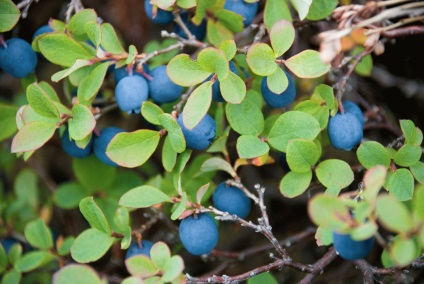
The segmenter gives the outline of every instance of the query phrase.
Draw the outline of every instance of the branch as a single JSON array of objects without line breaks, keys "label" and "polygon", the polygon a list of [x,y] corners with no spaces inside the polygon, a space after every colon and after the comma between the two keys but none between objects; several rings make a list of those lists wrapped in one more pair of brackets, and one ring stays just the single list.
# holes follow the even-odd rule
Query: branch
[{"label": "branch", "polygon": [[388,31],[385,31],[381,33],[382,36],[388,38],[395,38],[408,36],[424,34],[424,26],[422,25],[416,25],[412,26],[404,27]]},{"label": "branch", "polygon": [[28,13],[28,11],[30,7],[33,2],[37,3],[40,0],[24,0],[22,1],[16,5],[18,9],[22,10],[21,16],[24,20],[27,17]]},{"label": "branch", "polygon": [[336,252],[332,247],[324,256],[312,265],[312,271],[302,279],[299,283],[302,284],[306,284],[311,282],[317,275],[321,273],[321,271],[333,261],[337,256]]}]

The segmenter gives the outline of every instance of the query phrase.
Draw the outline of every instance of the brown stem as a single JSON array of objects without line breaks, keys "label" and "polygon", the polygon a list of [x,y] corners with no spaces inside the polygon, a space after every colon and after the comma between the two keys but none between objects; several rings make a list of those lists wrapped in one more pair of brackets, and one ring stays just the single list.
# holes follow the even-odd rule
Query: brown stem
[{"label": "brown stem", "polygon": [[307,275],[298,283],[303,284],[311,283],[311,282],[317,275],[321,273],[321,271],[333,261],[337,256],[336,252],[332,247],[324,256],[312,265],[312,271]]}]

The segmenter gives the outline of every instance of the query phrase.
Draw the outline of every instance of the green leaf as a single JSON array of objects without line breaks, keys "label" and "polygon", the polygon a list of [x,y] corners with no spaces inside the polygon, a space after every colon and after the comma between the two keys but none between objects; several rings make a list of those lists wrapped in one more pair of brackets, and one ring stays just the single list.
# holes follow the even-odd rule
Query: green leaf
[{"label": "green leaf", "polygon": [[111,141],[106,149],[106,153],[112,161],[121,166],[130,168],[137,167],[145,163],[150,157],[156,149],[160,139],[159,131],[145,130],[144,129],[125,134],[125,132],[117,134]]},{"label": "green leaf", "polygon": [[0,0],[0,31],[1,33],[9,31],[16,25],[20,17],[20,11],[14,3],[10,0]]},{"label": "green leaf", "polygon": [[156,242],[151,249],[150,253],[152,262],[158,269],[162,271],[166,271],[164,268],[171,257],[171,253],[169,247],[163,242]]},{"label": "green leaf", "polygon": [[75,140],[81,140],[88,136],[94,129],[95,125],[96,125],[96,121],[92,113],[89,108],[81,104],[73,105],[72,112],[72,118],[70,118],[68,123],[69,127],[69,133],[71,138]]},{"label": "green leaf", "polygon": [[77,59],[73,65],[69,68],[62,70],[52,75],[51,79],[53,82],[57,82],[65,78],[77,70],[83,67],[88,66],[93,64],[92,61],[88,60]]},{"label": "green leaf", "polygon": [[90,41],[92,42],[96,49],[98,49],[101,43],[102,38],[101,31],[101,27],[99,23],[95,22],[87,22],[84,27]]},{"label": "green leaf", "polygon": [[94,99],[100,88],[103,82],[107,72],[109,66],[110,66],[111,62],[109,61],[100,64],[93,69],[88,76],[82,79],[78,87],[77,95],[79,102],[85,104],[89,104]]},{"label": "green leaf", "polygon": [[16,271],[15,269],[11,269],[4,274],[1,280],[1,284],[20,284],[22,276],[20,272]]},{"label": "green leaf", "polygon": [[10,137],[14,134],[15,134],[18,129],[16,125],[16,114],[18,110],[18,108],[14,106],[2,104],[0,102],[0,130],[1,128],[0,135],[0,142]]},{"label": "green leaf", "polygon": [[270,33],[270,37],[271,45],[274,51],[275,57],[279,57],[282,55],[290,48],[294,41],[295,35],[295,31],[293,25],[289,21],[285,20],[278,20],[272,27]]},{"label": "green leaf", "polygon": [[41,53],[51,62],[55,64],[67,67],[71,67],[77,59],[81,59],[90,60],[93,56],[79,43],[65,34],[57,33],[52,33],[44,36],[39,39],[38,43]]},{"label": "green leaf", "polygon": [[113,243],[114,238],[107,234],[94,228],[90,228],[82,232],[75,240],[71,248],[71,255],[74,260],[80,263],[86,263],[95,261],[101,258],[109,249]]},{"label": "green leaf", "polygon": [[164,268],[164,272],[165,272],[162,277],[162,281],[167,282],[169,282],[175,279],[183,272],[184,268],[184,264],[183,260],[179,255],[175,255],[168,260]]},{"label": "green leaf", "polygon": [[369,169],[377,165],[382,165],[387,168],[390,164],[390,157],[386,148],[379,143],[374,141],[369,141],[361,144],[357,151],[357,155],[359,162],[365,167],[363,168]]},{"label": "green leaf", "polygon": [[414,144],[414,142],[416,139],[417,133],[417,129],[413,121],[409,120],[399,120],[402,132],[405,139],[406,144]]},{"label": "green leaf", "polygon": [[300,138],[311,140],[315,139],[320,132],[320,126],[317,120],[312,116],[306,113],[298,111],[290,111],[285,113],[278,117],[271,129],[268,138],[268,143],[275,148],[280,151],[285,152],[289,141],[293,139]]},{"label": "green leaf", "polygon": [[308,13],[311,5],[313,1],[311,0],[290,0],[293,6],[297,11],[299,15],[300,20],[304,20]]},{"label": "green leaf", "polygon": [[329,110],[327,106],[322,104],[317,101],[309,100],[305,100],[296,105],[297,106],[293,109],[296,110],[301,111],[309,114],[316,118],[319,123],[322,130],[326,128],[328,123],[329,115]]},{"label": "green leaf", "polygon": [[189,55],[185,54],[181,54],[176,56],[168,63],[167,68],[167,73],[171,80],[175,83],[181,86],[192,86],[200,83],[207,79],[211,73],[206,71],[202,68],[198,62],[192,60]]},{"label": "green leaf", "polygon": [[[186,192],[182,192],[181,196],[181,201],[178,205],[175,210],[172,214],[171,216],[171,220],[176,220],[183,214],[186,209],[187,198],[187,194]],[[180,193],[180,190],[179,191]]]},{"label": "green leaf", "polygon": [[34,111],[41,115],[46,117],[59,118],[60,116],[59,112],[53,101],[47,94],[39,84],[35,83],[29,85],[27,89],[27,99],[30,105]]},{"label": "green leaf", "polygon": [[[141,278],[137,277],[128,277],[124,279],[121,283],[122,284],[146,284],[146,281],[143,281]],[[148,278],[150,279],[146,279],[149,280],[153,278]],[[156,277],[154,278],[159,278],[157,277]],[[160,283],[159,281],[158,283]]]},{"label": "green leaf", "polygon": [[129,48],[129,55],[125,62],[127,64],[128,64],[132,63],[135,59],[138,53],[138,52],[135,46],[134,45],[130,45]]},{"label": "green leaf", "polygon": [[410,239],[396,238],[394,242],[393,242],[389,252],[391,258],[397,267],[404,267],[410,264],[414,261],[417,256],[416,250],[417,251],[415,243],[413,239]]},{"label": "green leaf", "polygon": [[354,179],[354,175],[352,170],[350,166],[345,162],[341,160],[335,159],[330,159],[322,162],[317,166],[316,170],[316,174],[319,181],[326,187],[337,186],[341,188],[344,188],[351,184]]},{"label": "green leaf", "polygon": [[125,261],[125,264],[128,272],[133,276],[141,277],[146,278],[156,275],[158,271],[151,260],[146,256],[144,255],[137,255],[132,257],[131,257]]},{"label": "green leaf", "polygon": [[311,220],[317,225],[325,229],[328,229],[334,231],[340,231],[348,227],[348,222],[351,218],[347,207],[342,203],[344,202],[340,200],[335,196],[323,194],[318,194],[309,201],[308,208],[308,213]]},{"label": "green leaf", "polygon": [[229,61],[234,58],[235,54],[236,56],[237,49],[236,45],[234,41],[235,40],[226,40],[222,42],[219,48],[219,49],[223,51],[227,59],[227,61]]},{"label": "green leaf", "polygon": [[301,78],[312,78],[319,77],[323,75],[328,72],[330,68],[330,64],[323,63],[320,57],[320,52],[313,50],[306,50],[302,52],[289,58],[285,62],[286,67],[290,69],[295,75]]},{"label": "green leaf", "polygon": [[196,0],[177,0],[177,3],[179,7],[187,9],[192,8],[196,6]]},{"label": "green leaf", "polygon": [[101,26],[101,32],[102,36],[101,45],[104,50],[113,54],[119,54],[126,53],[119,40],[113,27],[113,26],[108,23],[103,23]]},{"label": "green leaf", "polygon": [[303,139],[294,139],[289,141],[286,154],[287,162],[289,166],[292,171],[301,173],[302,172],[309,172],[318,160],[320,154],[318,149],[315,143],[309,140]]},{"label": "green leaf", "polygon": [[73,15],[68,24],[68,30],[74,38],[84,40],[87,38],[86,31],[85,27],[87,23],[96,23],[97,21],[97,15],[94,9],[84,9],[80,11]]},{"label": "green leaf", "polygon": [[245,98],[246,94],[246,87],[244,81],[237,75],[232,72],[229,72],[227,78],[221,81],[220,82],[220,90],[223,97],[228,103],[234,104],[238,104]]},{"label": "green leaf", "polygon": [[331,115],[335,115],[337,113],[338,109],[338,102],[339,101],[335,100],[333,88],[329,86],[324,84],[319,84],[314,90],[312,97],[318,96],[320,98],[324,101],[325,101],[326,105],[329,109],[331,111]]},{"label": "green leaf", "polygon": [[275,57],[274,52],[268,44],[262,43],[256,43],[251,46],[248,51],[247,55],[246,60],[253,73],[257,74],[255,75],[266,76],[271,75],[279,67],[275,62]]},{"label": "green leaf", "polygon": [[424,163],[419,161],[417,163],[410,167],[410,169],[412,173],[415,178],[419,183],[424,184]]},{"label": "green leaf", "polygon": [[12,143],[11,152],[13,153],[33,151],[43,146],[53,135],[55,131],[57,126],[55,122],[31,122],[31,123],[24,125],[14,137]]},{"label": "green leaf", "polygon": [[424,204],[424,187],[422,186],[418,186],[415,190],[414,197],[412,201],[413,205],[414,213],[422,220],[424,220],[424,207],[421,205]]},{"label": "green leaf", "polygon": [[281,68],[277,68],[274,73],[273,73],[267,77],[266,78],[266,82],[268,87],[272,92],[276,94],[280,94],[287,89],[288,85],[288,79],[286,74]]},{"label": "green leaf", "polygon": [[397,169],[395,173],[393,173],[390,171],[388,172],[385,188],[389,191],[391,195],[395,197],[400,201],[410,200],[412,198],[414,189],[414,179],[411,173],[408,169]]},{"label": "green leaf", "polygon": [[42,250],[46,250],[52,248],[53,246],[53,240],[52,233],[51,231],[41,219],[36,219],[36,220],[29,222],[25,227],[25,237],[27,240],[33,247],[38,248]]},{"label": "green leaf", "polygon": [[421,147],[408,144],[405,144],[397,151],[393,158],[394,162],[399,165],[405,167],[413,166],[415,164],[420,160],[422,153]]},{"label": "green leaf", "polygon": [[169,136],[168,135],[165,139],[162,149],[162,163],[166,171],[171,172],[173,169],[175,165],[177,157],[177,152],[176,152],[171,144]]},{"label": "green leaf", "polygon": [[247,280],[247,284],[265,284],[263,283],[270,284],[278,284],[278,282],[274,276],[270,273],[262,273],[252,277]]},{"label": "green leaf", "polygon": [[176,0],[156,0],[156,5],[160,8],[164,10],[166,10],[171,7],[171,6],[175,4]]},{"label": "green leaf", "polygon": [[226,115],[231,128],[240,134],[251,135],[259,135],[263,131],[264,125],[264,119],[263,115],[261,111],[255,104],[248,100],[244,100],[239,104],[226,104]]},{"label": "green leaf", "polygon": [[268,29],[272,28],[273,25],[280,20],[283,19],[288,20],[286,21],[292,22],[292,18],[289,6],[288,5],[286,0],[268,0],[265,5],[264,12],[264,22]]},{"label": "green leaf", "polygon": [[18,260],[21,258],[23,249],[22,250],[22,245],[18,243],[16,243],[10,248],[8,253],[8,257],[10,264],[14,265],[17,261]]},{"label": "green leaf", "polygon": [[84,283],[89,284],[87,283],[94,284],[101,284],[102,282],[94,269],[89,266],[85,265],[75,264],[70,264],[57,271],[53,276],[53,284],[80,284]]},{"label": "green leaf", "polygon": [[304,193],[308,188],[311,182],[312,178],[312,172],[310,169],[308,172],[304,172],[300,173],[291,171],[286,174],[281,181],[279,186],[281,194],[286,197],[291,198],[298,196]]},{"label": "green leaf", "polygon": [[[371,74],[372,69],[373,65],[373,61],[371,55],[369,54],[365,56],[364,56],[358,64],[356,65],[355,70],[356,73],[362,76],[370,76]],[[352,54],[353,56],[358,55],[364,51],[364,48],[362,47],[357,47],[352,50]]]},{"label": "green leaf", "polygon": [[119,201],[119,205],[132,208],[146,208],[151,206],[157,204],[164,202],[169,202],[172,200],[160,190],[151,186],[144,185],[132,189],[124,194]]},{"label": "green leaf", "polygon": [[113,220],[114,224],[122,231],[126,231],[125,230],[128,225],[130,225],[130,221],[129,212],[127,208],[123,207],[119,207],[116,211]]},{"label": "green leaf", "polygon": [[383,186],[385,182],[387,173],[387,168],[379,165],[372,168],[365,173],[363,180],[365,187],[364,194],[365,200],[366,200],[374,205],[378,194],[380,190]]},{"label": "green leaf", "polygon": [[153,103],[148,101],[144,101],[142,104],[141,111],[142,116],[149,122],[156,125],[160,125],[159,118],[160,115],[164,113],[162,109],[160,107]]},{"label": "green leaf", "polygon": [[25,254],[20,258],[18,259],[14,265],[14,268],[19,272],[28,272],[34,270],[47,264],[57,258],[56,257],[56,256],[46,251],[33,251]]},{"label": "green leaf", "polygon": [[379,196],[377,200],[376,207],[376,214],[379,222],[385,227],[389,230],[398,233],[406,233],[413,228],[413,224],[411,216],[406,207],[403,203],[397,201],[395,197],[385,194]]},{"label": "green leaf", "polygon": [[203,118],[207,113],[209,109],[211,103],[212,97],[212,82],[210,81],[205,82],[195,89],[189,97],[185,106],[182,113],[183,115],[183,121],[184,125],[187,129],[191,130],[198,125]]},{"label": "green leaf", "polygon": [[0,274],[3,274],[9,264],[8,260],[7,255],[2,245],[0,243]]},{"label": "green leaf", "polygon": [[269,152],[269,148],[268,144],[256,136],[252,135],[241,135],[237,140],[237,144],[236,146],[239,157],[249,159],[264,155],[265,154]]},{"label": "green leaf", "polygon": [[365,240],[374,236],[378,230],[378,228],[377,224],[370,222],[366,222],[368,223],[360,224],[359,226],[355,227],[351,233],[351,236],[353,240],[359,240],[357,241]]},{"label": "green leaf", "polygon": [[84,217],[92,228],[98,229],[98,230],[103,232],[109,235],[111,234],[111,229],[107,220],[104,214],[100,208],[96,203],[93,198],[94,197],[87,197],[83,199],[82,199],[79,204],[79,208]]},{"label": "green leaf", "polygon": [[83,159],[73,159],[73,163],[72,165],[74,174],[83,187],[90,190],[90,192],[94,192],[99,189],[103,190],[111,185],[115,178],[116,174],[116,168],[107,165],[98,160],[96,156],[92,155],[88,157]]},{"label": "green leaf", "polygon": [[75,239],[74,237],[66,237],[59,245],[58,243],[57,251],[60,256],[65,256],[70,254],[70,251],[73,243]]},{"label": "green leaf", "polygon": [[218,157],[214,157],[207,159],[202,165],[200,170],[203,172],[207,172],[219,170],[222,170],[226,172],[232,176],[233,178],[237,176],[237,174],[229,163],[223,159]]},{"label": "green leaf", "polygon": [[324,19],[328,16],[331,15],[335,7],[337,6],[338,2],[337,0],[313,0],[308,13],[306,17],[309,20],[315,21],[319,20]]},{"label": "green leaf", "polygon": [[216,73],[220,81],[224,80],[228,76],[229,70],[229,65],[225,54],[221,51],[213,47],[209,47],[202,50],[197,57],[197,61],[201,68],[206,71],[210,73]]},{"label": "green leaf", "polygon": [[223,42],[227,40],[233,40],[234,36],[232,32],[222,23],[211,18],[209,18],[207,22],[207,38],[210,43],[216,47],[219,47],[222,43]]},{"label": "green leaf", "polygon": [[236,33],[244,31],[243,30],[243,17],[237,13],[229,10],[222,9],[217,11],[216,11],[215,15],[219,22],[229,29],[231,31]]},{"label": "green leaf", "polygon": [[169,140],[175,152],[180,153],[182,153],[186,148],[186,143],[181,128],[178,124],[176,120],[172,115],[166,113],[159,116],[159,121],[164,128],[168,131],[168,134]]}]

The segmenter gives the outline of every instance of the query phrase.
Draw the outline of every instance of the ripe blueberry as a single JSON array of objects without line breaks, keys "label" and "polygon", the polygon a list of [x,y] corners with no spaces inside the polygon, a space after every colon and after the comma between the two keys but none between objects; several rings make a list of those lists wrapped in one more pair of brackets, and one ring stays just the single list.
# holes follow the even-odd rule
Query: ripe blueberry
[{"label": "ripe blueberry", "polygon": [[37,58],[36,54],[29,43],[22,39],[18,38],[12,38],[5,41],[6,47],[0,44],[0,67],[7,73],[12,76],[16,78],[22,78],[33,72],[37,64]]},{"label": "ripe blueberry", "polygon": [[214,207],[221,211],[231,213],[229,214],[234,214],[241,218],[245,218],[249,214],[251,206],[251,201],[241,189],[232,186],[228,186],[225,182],[221,182],[216,188],[212,196]]},{"label": "ripe blueberry", "polygon": [[149,257],[150,259],[150,251],[153,245],[153,243],[149,241],[145,240],[142,240],[141,243],[142,247],[140,248],[138,245],[138,243],[135,243],[131,244],[126,253],[126,254],[125,258],[127,259],[133,256],[138,255],[145,255]]},{"label": "ripe blueberry", "polygon": [[362,110],[361,110],[357,104],[351,101],[345,101],[342,103],[345,110],[347,112],[355,115],[360,122],[363,127],[364,124],[364,118]]},{"label": "ripe blueberry", "polygon": [[341,234],[333,231],[333,245],[338,255],[344,259],[349,260],[356,260],[365,258],[369,253],[373,247],[374,243],[374,237],[365,240],[359,241],[353,240],[349,234]]},{"label": "ripe blueberry", "polygon": [[294,101],[294,100],[296,96],[296,90],[293,78],[286,72],[284,73],[287,75],[288,81],[288,85],[286,89],[282,93],[278,94],[274,93],[268,88],[267,81],[266,77],[263,78],[261,84],[261,89],[264,100],[272,107],[275,108],[279,108],[287,106]]},{"label": "ripe blueberry", "polygon": [[[188,13],[181,13],[181,18],[189,30],[195,37],[197,40],[201,41],[205,38],[206,32],[206,22],[207,21],[203,20],[200,25],[195,25],[188,17]],[[175,25],[174,28],[174,32],[184,38],[187,38],[187,36],[183,30],[177,25]]]},{"label": "ripe blueberry", "polygon": [[62,138],[61,139],[62,149],[70,156],[76,158],[84,158],[88,156],[92,153],[93,137],[91,137],[89,144],[83,149],[79,148],[76,144],[74,140],[70,140],[68,129],[66,129],[63,134]]},{"label": "ripe blueberry", "polygon": [[115,136],[117,134],[124,131],[123,129],[116,127],[108,127],[103,129],[98,137],[94,138],[93,146],[93,150],[98,159],[104,163],[111,166],[117,166],[117,164],[110,159],[106,154],[106,149],[110,142]]},{"label": "ripe blueberry", "polygon": [[159,24],[169,24],[173,22],[173,16],[172,12],[163,10],[159,8],[157,8],[157,12],[155,16],[153,16],[153,6],[154,5],[150,4],[150,0],[145,0],[144,2],[144,6],[147,17],[153,22]]},{"label": "ripe blueberry", "polygon": [[162,65],[153,69],[150,74],[152,79],[148,81],[149,93],[150,97],[157,103],[165,103],[174,101],[180,97],[184,88],[180,86],[171,81],[166,72],[166,66]]},{"label": "ripe blueberry", "polygon": [[198,255],[209,254],[213,248],[217,245],[218,241],[218,229],[213,218],[209,214],[203,213],[196,216],[191,215],[182,220],[180,224],[179,231],[180,238],[183,245],[191,255]]},{"label": "ripe blueberry", "polygon": [[353,147],[357,145],[361,142],[363,135],[363,130],[361,124],[354,114],[349,113],[338,113],[334,116],[329,118],[328,129],[328,134],[330,141],[334,148],[342,150],[350,151]]},{"label": "ripe blueberry", "polygon": [[243,0],[226,0],[225,4],[224,5],[224,9],[229,10],[236,13],[244,17],[243,24],[245,27],[251,24],[255,17],[257,13],[259,2],[252,3],[248,3]]},{"label": "ripe blueberry", "polygon": [[183,123],[183,113],[178,117],[177,121],[182,130],[186,143],[187,147],[194,150],[204,150],[209,147],[212,143],[215,136],[216,124],[214,120],[210,115],[206,114],[202,119],[198,125],[191,130],[186,128]]},{"label": "ripe blueberry", "polygon": [[[115,84],[118,84],[120,80],[126,77],[130,76],[130,75],[127,69],[127,66],[124,66],[120,68],[113,68],[113,69]],[[136,69],[136,65],[133,65],[132,73],[133,75],[142,76],[142,74],[137,72]],[[143,71],[148,74],[151,73],[147,64],[143,64]],[[110,66],[115,66],[113,65],[112,65]]]},{"label": "ripe blueberry", "polygon": [[116,100],[118,105],[121,110],[130,114],[133,113],[140,113],[141,104],[148,99],[148,85],[146,81],[143,77],[139,76],[129,76],[120,80],[115,89],[115,94]]}]

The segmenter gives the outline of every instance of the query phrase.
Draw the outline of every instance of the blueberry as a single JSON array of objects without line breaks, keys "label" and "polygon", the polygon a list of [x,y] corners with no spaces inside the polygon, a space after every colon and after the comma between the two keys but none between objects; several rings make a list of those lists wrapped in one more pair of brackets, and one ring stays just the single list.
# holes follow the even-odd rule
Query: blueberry
[{"label": "blueberry", "polygon": [[363,127],[364,124],[364,118],[362,110],[361,110],[357,104],[351,101],[345,101],[342,103],[345,110],[347,112],[355,115],[360,122]]},{"label": "blueberry", "polygon": [[[204,19],[199,26],[195,25],[191,20],[192,19],[188,19],[188,13],[186,12],[180,15],[182,20],[185,24],[189,30],[195,37],[197,40],[201,41],[205,38],[206,34],[206,22]],[[175,25],[174,28],[174,32],[184,38],[187,38],[187,36],[183,30],[177,25]]]},{"label": "blueberry", "polygon": [[18,38],[12,38],[5,41],[7,46],[6,48],[2,45],[0,45],[0,65],[3,70],[10,75],[16,78],[22,78],[26,76],[34,71],[37,64],[37,56],[30,44],[26,41],[22,39]]},{"label": "blueberry", "polygon": [[234,214],[241,218],[245,218],[249,214],[251,206],[251,201],[241,189],[232,186],[228,186],[225,182],[221,182],[216,188],[212,196],[214,207],[221,211],[231,213],[229,214]]},{"label": "blueberry", "polygon": [[279,157],[279,160],[280,164],[286,173],[290,171],[291,171],[291,170],[287,162],[287,158],[286,153],[282,152]]},{"label": "blueberry", "polygon": [[261,89],[264,100],[272,107],[275,108],[279,108],[287,106],[294,101],[294,100],[296,96],[296,90],[293,78],[286,72],[284,73],[287,75],[288,81],[288,85],[286,89],[286,90],[279,94],[277,94],[273,92],[268,88],[267,81],[267,77],[263,77],[261,84]]},{"label": "blueberry", "polygon": [[36,30],[32,38],[33,41],[37,36],[47,33],[49,33],[55,31],[48,25],[44,25],[42,26]]},{"label": "blueberry", "polygon": [[259,4],[258,2],[252,3],[248,3],[243,0],[226,0],[226,1],[224,5],[224,9],[229,10],[236,13],[244,17],[243,24],[245,27],[251,24],[253,21],[257,13]]},{"label": "blueberry", "polygon": [[74,140],[71,141],[69,136],[68,129],[66,129],[63,134],[62,138],[61,139],[62,149],[70,156],[76,158],[84,158],[88,156],[92,153],[93,137],[91,137],[89,144],[83,149],[79,148],[76,144]]},{"label": "blueberry", "polygon": [[153,6],[154,5],[150,4],[150,0],[145,0],[144,2],[144,6],[147,17],[153,22],[159,24],[169,24],[173,22],[173,16],[172,12],[163,10],[159,8],[157,8],[157,12],[155,17],[153,17]]},{"label": "blueberry", "polygon": [[111,160],[110,159],[106,154],[106,150],[108,145],[110,142],[115,136],[115,135],[124,131],[123,129],[116,127],[108,127],[103,129],[98,137],[94,138],[93,146],[93,150],[98,159],[104,163],[111,166],[117,166],[117,164]]},{"label": "blueberry", "polygon": [[[212,88],[212,99],[215,101],[219,102],[223,102],[225,101],[223,97],[222,96],[220,89],[220,83],[218,79],[213,83]],[[238,72],[234,63],[230,61],[229,64],[230,71],[238,75]],[[213,74],[207,78],[206,81],[210,80],[212,78]]]},{"label": "blueberry", "polygon": [[359,241],[353,240],[349,234],[341,234],[333,231],[333,245],[338,255],[344,259],[349,260],[356,260],[365,258],[369,253],[373,247],[374,243],[374,237],[365,240]]},{"label": "blueberry", "polygon": [[9,251],[12,246],[18,242],[15,239],[11,238],[2,238],[1,240],[0,238],[0,242],[3,247],[5,252],[6,252],[7,255]]},{"label": "blueberry", "polygon": [[138,255],[145,255],[149,257],[150,259],[150,251],[153,245],[153,243],[147,240],[142,240],[141,245],[142,245],[141,249],[138,245],[138,243],[135,243],[131,244],[126,253],[125,259],[126,258],[127,259],[133,256]]},{"label": "blueberry", "polygon": [[335,116],[329,118],[328,129],[328,135],[331,143],[333,147],[337,149],[342,150],[350,151],[353,147],[357,145],[361,142],[363,135],[363,131],[362,126],[360,122],[354,114],[348,113],[347,112],[343,114],[338,112]]},{"label": "blueberry", "polygon": [[133,113],[140,113],[141,104],[148,99],[148,85],[146,81],[143,77],[139,76],[128,76],[119,81],[115,89],[115,94],[116,100],[118,105],[121,110],[130,114]]},{"label": "blueberry", "polygon": [[[115,84],[118,84],[120,80],[124,78],[125,77],[129,76],[129,74],[127,70],[127,66],[124,66],[120,68],[115,68],[113,69]],[[143,64],[143,71],[148,74],[151,73],[147,64]],[[136,65],[133,65],[133,75],[143,76],[142,75],[142,74],[137,72],[136,69]],[[115,65],[110,65],[113,66]]]},{"label": "blueberry", "polygon": [[150,96],[155,102],[160,104],[174,101],[180,97],[183,91],[183,87],[176,84],[169,78],[166,72],[166,66],[162,65],[153,69],[150,74],[152,79],[148,81],[149,93]]},{"label": "blueberry", "polygon": [[186,128],[183,123],[183,113],[178,117],[177,121],[181,128],[185,139],[187,147],[194,150],[204,150],[209,147],[212,143],[215,136],[216,128],[216,124],[214,120],[211,116],[207,114],[203,117],[198,125],[191,130]]},{"label": "blueberry", "polygon": [[191,255],[198,255],[209,254],[213,248],[214,249],[218,242],[218,229],[213,218],[209,214],[203,213],[196,216],[191,215],[182,220],[179,229],[179,233],[181,241],[183,245]]}]

